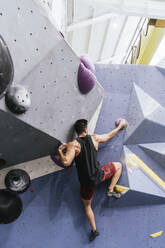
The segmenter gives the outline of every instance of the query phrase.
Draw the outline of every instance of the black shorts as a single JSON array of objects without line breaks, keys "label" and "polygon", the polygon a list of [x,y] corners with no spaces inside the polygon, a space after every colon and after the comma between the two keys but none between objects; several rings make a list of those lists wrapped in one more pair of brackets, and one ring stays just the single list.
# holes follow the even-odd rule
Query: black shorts
[{"label": "black shorts", "polygon": [[[104,176],[101,182],[105,181],[106,180],[111,178],[116,172],[116,168],[115,163],[111,162],[108,163],[100,167],[104,172]],[[80,195],[82,199],[87,200],[91,200],[94,194],[94,186],[90,187],[88,187],[80,185]]]}]

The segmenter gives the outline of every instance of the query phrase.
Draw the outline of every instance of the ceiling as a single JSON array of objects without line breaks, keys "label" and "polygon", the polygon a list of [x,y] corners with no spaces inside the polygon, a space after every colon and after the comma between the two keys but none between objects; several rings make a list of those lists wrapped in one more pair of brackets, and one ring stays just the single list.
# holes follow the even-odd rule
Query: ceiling
[{"label": "ceiling", "polygon": [[78,56],[84,54],[88,54],[95,63],[109,63],[118,64],[125,63],[130,50],[138,37],[140,31],[146,28],[149,18],[154,18],[165,19],[165,1],[161,0],[139,0],[137,1],[127,0],[64,0],[53,0],[52,8],[53,14],[59,29],[64,33],[66,39]]}]

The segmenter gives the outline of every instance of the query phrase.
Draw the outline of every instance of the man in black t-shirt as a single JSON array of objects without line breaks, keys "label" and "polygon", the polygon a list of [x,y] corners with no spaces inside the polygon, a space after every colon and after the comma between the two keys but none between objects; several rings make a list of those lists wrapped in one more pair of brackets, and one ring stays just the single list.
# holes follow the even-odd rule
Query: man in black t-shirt
[{"label": "man in black t-shirt", "polygon": [[[121,196],[120,193],[115,192],[114,188],[120,177],[122,170],[122,164],[119,162],[110,162],[102,166],[99,165],[97,158],[98,144],[106,142],[113,138],[120,130],[127,127],[127,122],[123,119],[121,119],[119,125],[114,129],[106,134],[98,135],[97,134],[89,135],[88,134],[87,120],[81,119],[75,122],[74,128],[78,136],[74,141],[64,144],[59,147],[59,151],[60,157],[64,165],[68,166],[75,160],[78,176],[80,183],[80,195],[85,208],[86,215],[91,226],[92,230],[90,234],[89,239],[91,242],[99,234],[96,228],[95,220],[93,211],[91,207],[91,203],[94,192],[95,185],[96,185],[108,179],[112,178],[112,179],[107,192],[107,196],[110,197],[112,196],[118,198]],[[66,152],[62,153],[65,148]]]}]

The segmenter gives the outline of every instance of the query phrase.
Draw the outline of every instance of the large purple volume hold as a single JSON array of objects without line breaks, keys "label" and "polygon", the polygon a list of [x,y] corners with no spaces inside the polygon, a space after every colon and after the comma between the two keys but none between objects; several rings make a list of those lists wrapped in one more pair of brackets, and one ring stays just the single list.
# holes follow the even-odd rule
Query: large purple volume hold
[{"label": "large purple volume hold", "polygon": [[80,58],[81,61],[87,69],[88,69],[92,72],[94,73],[95,71],[95,65],[94,64],[91,60],[87,55],[82,55]]},{"label": "large purple volume hold", "polygon": [[80,91],[82,94],[86,94],[90,92],[93,88],[97,80],[94,74],[81,63],[79,66],[78,73],[78,84]]}]

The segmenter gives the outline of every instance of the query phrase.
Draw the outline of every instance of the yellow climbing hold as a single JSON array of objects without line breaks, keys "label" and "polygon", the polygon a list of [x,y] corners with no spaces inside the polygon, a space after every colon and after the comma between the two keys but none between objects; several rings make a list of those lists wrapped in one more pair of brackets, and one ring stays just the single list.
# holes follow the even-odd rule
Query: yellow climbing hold
[{"label": "yellow climbing hold", "polygon": [[150,237],[154,238],[159,236],[162,235],[163,231],[160,231],[156,233],[150,235]]},{"label": "yellow climbing hold", "polygon": [[129,190],[130,190],[130,188],[118,185],[115,186],[115,191],[119,193],[124,194]]}]

